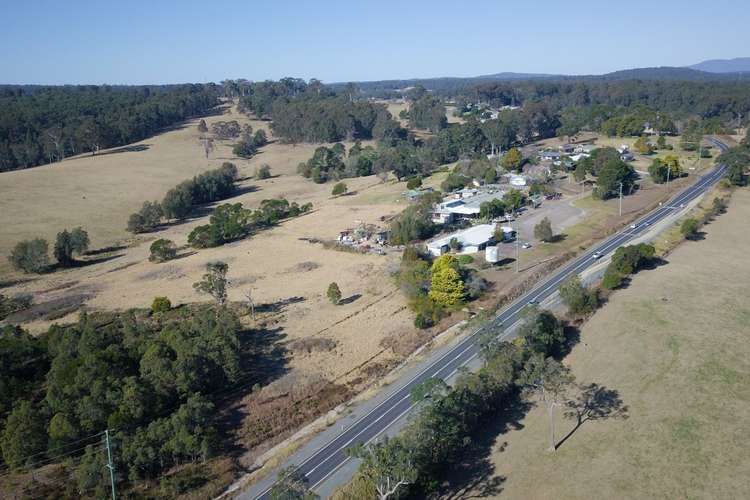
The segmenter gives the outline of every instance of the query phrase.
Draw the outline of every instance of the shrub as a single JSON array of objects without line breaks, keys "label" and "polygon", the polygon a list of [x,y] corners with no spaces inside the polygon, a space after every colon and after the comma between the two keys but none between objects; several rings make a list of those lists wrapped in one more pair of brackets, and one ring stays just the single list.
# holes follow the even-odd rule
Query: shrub
[{"label": "shrub", "polygon": [[563,301],[568,308],[570,313],[574,315],[583,315],[588,314],[594,311],[598,304],[598,299],[596,291],[589,289],[582,284],[579,277],[576,275],[565,282],[560,288],[559,292]]},{"label": "shrub", "polygon": [[458,271],[453,267],[448,266],[442,267],[437,267],[433,265],[431,287],[428,295],[431,300],[443,307],[449,308],[460,306],[464,301],[466,294],[465,286]]},{"label": "shrub", "polygon": [[332,190],[332,195],[335,196],[342,195],[347,192],[347,185],[343,182],[339,182],[334,185],[334,186]]},{"label": "shrub", "polygon": [[422,178],[417,176],[418,177],[412,177],[407,180],[406,188],[411,190],[416,189],[422,186]]},{"label": "shrub", "polygon": [[262,164],[255,172],[255,178],[259,180],[262,180],[267,179],[271,177],[271,173],[270,166],[267,164]]},{"label": "shrub", "polygon": [[337,283],[333,282],[328,285],[326,294],[328,298],[334,305],[339,305],[342,295]]},{"label": "shrub", "polygon": [[616,271],[608,267],[603,277],[601,284],[603,288],[610,290],[614,289],[620,286],[623,279],[622,275]]},{"label": "shrub", "polygon": [[700,225],[698,220],[694,218],[689,218],[684,220],[680,227],[680,231],[683,236],[687,239],[691,239],[695,238],[698,232]]},{"label": "shrub", "polygon": [[474,262],[474,258],[470,255],[461,255],[457,257],[459,264],[463,266],[468,265]]},{"label": "shrub", "polygon": [[166,239],[158,239],[152,243],[150,247],[150,255],[149,260],[153,262],[164,262],[176,258],[176,246],[173,241]]},{"label": "shrub", "polygon": [[715,197],[712,203],[711,211],[713,215],[719,215],[725,212],[727,208],[727,204],[725,199],[717,197]]},{"label": "shrub", "polygon": [[171,302],[167,297],[159,296],[154,298],[153,303],[152,301],[151,309],[153,313],[160,313],[169,311],[172,307]]},{"label": "shrub", "polygon": [[436,324],[442,316],[443,312],[442,306],[429,298],[427,295],[422,294],[414,297],[410,302],[411,309],[415,311],[416,314],[414,323],[416,327],[421,329],[428,328]]},{"label": "shrub", "polygon": [[9,257],[9,260],[14,268],[29,273],[39,273],[48,267],[49,263],[48,254],[48,244],[46,240],[39,238],[22,241],[16,244]]}]

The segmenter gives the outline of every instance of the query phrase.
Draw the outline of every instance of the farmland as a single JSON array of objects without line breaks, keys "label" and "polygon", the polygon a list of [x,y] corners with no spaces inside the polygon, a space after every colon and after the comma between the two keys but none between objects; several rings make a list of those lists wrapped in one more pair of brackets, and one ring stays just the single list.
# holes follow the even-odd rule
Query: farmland
[{"label": "farmland", "polygon": [[[490,498],[641,498],[645,497],[684,498],[741,498],[748,470],[744,455],[749,441],[743,430],[748,424],[750,394],[744,381],[750,373],[747,348],[748,309],[741,298],[747,295],[750,271],[742,252],[750,242],[747,232],[740,230],[750,213],[750,192],[735,191],[728,213],[706,226],[704,240],[685,243],[668,256],[667,265],[638,275],[627,289],[618,291],[581,329],[580,340],[565,360],[580,383],[595,383],[617,392],[627,409],[626,417],[586,422],[552,454],[546,453],[546,417],[542,407],[531,408],[516,428],[499,436],[489,432],[479,440],[488,452],[476,491],[490,484],[498,485]],[[563,437],[574,425],[573,421],[559,417],[557,424]]]}]

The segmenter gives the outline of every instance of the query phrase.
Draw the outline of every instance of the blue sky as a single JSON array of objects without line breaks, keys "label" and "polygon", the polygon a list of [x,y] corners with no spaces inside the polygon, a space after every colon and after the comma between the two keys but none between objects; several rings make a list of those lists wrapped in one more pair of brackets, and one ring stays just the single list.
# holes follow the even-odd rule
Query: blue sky
[{"label": "blue sky", "polygon": [[292,1],[276,0],[254,1],[152,1],[0,0],[0,83],[113,83],[133,84],[219,81],[226,78],[275,79],[286,76],[321,79],[325,82],[439,76],[471,76],[505,71],[577,74],[597,74],[626,68],[665,65],[688,65],[705,59],[750,56],[747,34],[750,18],[747,0],[718,0],[706,2],[664,0],[644,2],[519,0],[473,1]]}]

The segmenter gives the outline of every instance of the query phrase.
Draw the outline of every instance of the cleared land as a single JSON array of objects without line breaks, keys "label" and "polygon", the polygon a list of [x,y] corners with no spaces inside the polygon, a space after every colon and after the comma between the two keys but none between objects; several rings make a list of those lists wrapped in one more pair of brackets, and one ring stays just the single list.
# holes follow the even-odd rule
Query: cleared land
[{"label": "cleared land", "polygon": [[[746,498],[750,464],[746,459],[750,438],[746,432],[750,424],[750,308],[745,299],[750,291],[750,267],[745,256],[750,240],[750,235],[744,228],[750,214],[750,192],[744,190],[735,192],[728,212],[705,228],[705,240],[685,243],[672,253],[663,267],[637,274],[628,288],[614,293],[607,304],[582,327],[580,341],[566,359],[579,383],[596,383],[617,392],[627,409],[627,418],[587,421],[563,443],[555,454],[547,453],[547,425],[545,409],[536,407],[520,417],[516,430],[482,436],[478,447],[486,447],[486,458],[473,465],[474,478],[462,478],[475,486],[457,496],[469,497],[481,491],[495,498]],[[557,423],[560,440],[574,427],[574,421],[559,418]]]}]

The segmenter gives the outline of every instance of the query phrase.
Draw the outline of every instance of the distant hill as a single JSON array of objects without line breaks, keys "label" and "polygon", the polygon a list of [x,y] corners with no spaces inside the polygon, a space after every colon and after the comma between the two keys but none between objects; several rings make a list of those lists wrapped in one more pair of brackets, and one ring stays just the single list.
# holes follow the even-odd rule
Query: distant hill
[{"label": "distant hill", "polygon": [[750,57],[740,57],[742,58],[726,59],[719,59],[707,60],[688,67],[692,69],[712,73],[731,73],[750,72]]},{"label": "distant hill", "polygon": [[634,79],[643,80],[669,80],[692,81],[723,80],[730,78],[729,75],[722,75],[685,67],[652,67],[648,68],[638,68],[622,70],[609,73],[604,75],[588,77],[594,79],[617,80],[630,80]]},{"label": "distant hill", "polygon": [[[544,80],[549,82],[570,81],[618,81],[629,80],[715,82],[750,81],[750,72],[711,72],[685,67],[665,67],[636,68],[617,71],[600,75],[557,75],[551,74],[503,72],[472,77],[448,77],[422,78],[357,82],[362,92],[370,96],[386,97],[396,95],[403,89],[417,85],[421,85],[429,90],[449,94],[484,83],[503,81],[519,81]],[[345,83],[332,83],[331,87],[336,88],[343,87]]]}]

